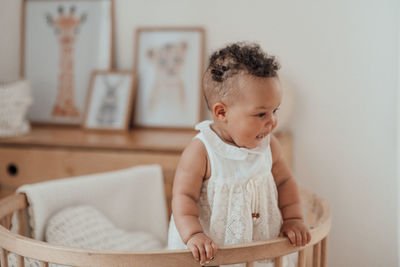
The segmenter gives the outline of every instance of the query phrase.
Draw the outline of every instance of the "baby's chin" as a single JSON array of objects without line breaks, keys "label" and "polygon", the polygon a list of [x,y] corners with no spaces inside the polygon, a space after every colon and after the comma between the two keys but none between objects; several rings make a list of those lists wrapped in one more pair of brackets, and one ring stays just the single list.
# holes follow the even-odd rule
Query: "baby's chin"
[{"label": "baby's chin", "polygon": [[263,139],[256,139],[252,144],[248,144],[241,147],[243,147],[249,149],[253,149],[257,147],[261,142]]},{"label": "baby's chin", "polygon": [[269,135],[265,134],[262,134],[264,135],[259,135],[255,137],[253,144],[248,145],[246,148],[250,149],[254,149],[255,148]]},{"label": "baby's chin", "polygon": [[248,149],[253,149],[257,147],[268,135],[262,135],[258,136],[257,136],[251,141],[249,140],[250,142],[243,144],[241,144],[237,142],[234,143],[235,146]]}]

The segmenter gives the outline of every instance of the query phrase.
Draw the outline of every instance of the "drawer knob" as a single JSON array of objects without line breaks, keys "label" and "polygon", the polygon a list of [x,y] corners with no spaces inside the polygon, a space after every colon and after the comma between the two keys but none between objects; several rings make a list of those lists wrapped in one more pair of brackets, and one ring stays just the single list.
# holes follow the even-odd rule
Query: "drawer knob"
[{"label": "drawer knob", "polygon": [[7,166],[7,171],[10,176],[17,176],[18,172],[18,167],[15,165],[17,164],[11,163]]}]

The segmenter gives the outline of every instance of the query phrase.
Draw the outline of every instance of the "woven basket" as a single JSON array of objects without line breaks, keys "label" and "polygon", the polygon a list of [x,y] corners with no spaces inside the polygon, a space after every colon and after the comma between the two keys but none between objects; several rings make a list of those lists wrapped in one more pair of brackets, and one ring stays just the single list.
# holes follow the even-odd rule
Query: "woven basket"
[{"label": "woven basket", "polygon": [[29,81],[25,80],[20,80],[13,82],[6,83],[4,82],[0,82],[0,137],[15,136],[24,134],[30,131],[30,127],[29,123],[25,117],[27,110],[32,103],[31,90],[31,86]]}]

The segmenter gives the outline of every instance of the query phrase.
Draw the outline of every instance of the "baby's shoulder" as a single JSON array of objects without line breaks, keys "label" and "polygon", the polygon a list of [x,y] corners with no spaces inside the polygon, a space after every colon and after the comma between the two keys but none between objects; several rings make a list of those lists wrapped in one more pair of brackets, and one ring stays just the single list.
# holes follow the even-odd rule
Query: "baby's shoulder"
[{"label": "baby's shoulder", "polygon": [[193,138],[189,144],[187,145],[182,154],[181,157],[178,168],[179,167],[183,167],[183,166],[191,168],[198,168],[202,169],[206,166],[207,160],[207,152],[205,146],[201,140],[197,138]]},{"label": "baby's shoulder", "polygon": [[207,152],[203,142],[197,138],[193,138],[189,144],[184,150],[179,161],[177,169],[177,173],[181,173],[183,171],[186,175],[189,173],[196,175],[194,176],[199,176],[204,177],[205,172],[207,167]]},{"label": "baby's shoulder", "polygon": [[204,143],[198,138],[193,138],[189,144],[185,147],[183,154],[187,153],[188,154],[203,154],[207,152]]}]

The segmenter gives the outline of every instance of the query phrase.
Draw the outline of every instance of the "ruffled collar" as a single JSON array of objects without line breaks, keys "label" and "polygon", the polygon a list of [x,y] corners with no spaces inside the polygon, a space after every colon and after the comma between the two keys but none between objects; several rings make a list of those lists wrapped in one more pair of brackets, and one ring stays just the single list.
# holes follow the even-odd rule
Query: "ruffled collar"
[{"label": "ruffled collar", "polygon": [[212,145],[214,149],[219,155],[230,159],[237,160],[242,160],[246,159],[249,154],[257,154],[261,155],[265,154],[269,146],[270,140],[269,134],[256,148],[250,149],[242,147],[238,147],[225,142],[212,130],[210,125],[214,122],[210,120],[206,120],[199,123],[195,127],[195,129],[200,131],[204,136],[208,142]]}]

